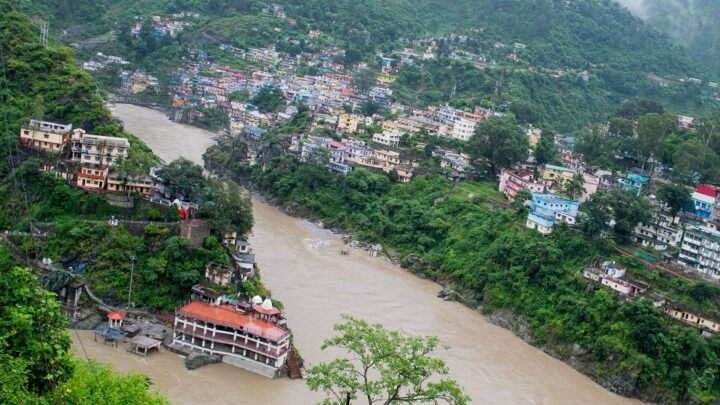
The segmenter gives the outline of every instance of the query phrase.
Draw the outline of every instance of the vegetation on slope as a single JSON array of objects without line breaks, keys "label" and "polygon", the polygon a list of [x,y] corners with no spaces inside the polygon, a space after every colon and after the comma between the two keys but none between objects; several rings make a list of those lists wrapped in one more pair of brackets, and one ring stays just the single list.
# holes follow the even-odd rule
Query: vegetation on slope
[{"label": "vegetation on slope", "polygon": [[[188,48],[204,49],[211,59],[233,64],[215,50],[219,44],[226,43],[243,48],[276,45],[277,49],[295,53],[307,50],[305,39],[309,29],[319,29],[332,37],[330,41],[345,51],[341,61],[349,66],[361,61],[376,64],[376,50],[389,54],[408,45],[408,40],[453,34],[468,36],[465,42],[452,44],[479,55],[498,53],[495,44],[500,41],[512,48],[516,41],[528,47],[520,52],[521,63],[510,63],[505,57],[509,50],[497,57],[499,64],[480,71],[467,62],[450,61],[445,54],[418,67],[403,67],[394,88],[398,100],[411,105],[424,105],[451,101],[489,106],[502,66],[509,66],[500,109],[515,112],[522,120],[567,133],[602,121],[624,100],[639,97],[651,97],[663,102],[674,112],[689,114],[706,112],[718,106],[704,85],[676,80],[689,75],[706,78],[711,68],[690,61],[664,37],[614,2],[607,0],[578,0],[571,2],[556,0],[521,1],[493,0],[442,2],[435,0],[348,1],[306,0],[278,1],[298,23],[292,25],[261,12],[264,3],[251,0],[216,0],[205,3],[183,0],[169,2],[126,0],[93,4],[94,10],[58,19],[63,0],[42,0],[22,3],[26,10],[53,19],[56,29],[76,27],[77,35],[66,37],[65,41],[77,41],[95,37],[85,52],[88,57],[97,50],[124,55],[139,66],[170,80],[172,68],[179,65]],[[152,34],[133,39],[128,32],[136,17],[181,12],[199,12],[202,16],[177,37],[156,39]],[[541,70],[531,68],[590,70],[589,81],[584,81],[574,74],[554,79]],[[672,84],[664,88],[649,77],[669,77]],[[97,36],[109,28],[113,34],[101,40]],[[300,45],[291,45],[287,39],[300,39]],[[100,17],[94,9],[104,9]]]}]

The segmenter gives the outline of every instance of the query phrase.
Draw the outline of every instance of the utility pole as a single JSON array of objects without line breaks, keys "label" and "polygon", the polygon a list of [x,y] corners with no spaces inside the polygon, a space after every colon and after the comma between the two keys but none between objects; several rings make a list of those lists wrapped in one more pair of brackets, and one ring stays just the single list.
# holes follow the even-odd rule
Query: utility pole
[{"label": "utility pole", "polygon": [[137,256],[131,255],[129,259],[131,263],[131,269],[130,284],[128,296],[128,308],[130,308],[131,302],[132,286],[133,282],[134,270],[134,264]]}]

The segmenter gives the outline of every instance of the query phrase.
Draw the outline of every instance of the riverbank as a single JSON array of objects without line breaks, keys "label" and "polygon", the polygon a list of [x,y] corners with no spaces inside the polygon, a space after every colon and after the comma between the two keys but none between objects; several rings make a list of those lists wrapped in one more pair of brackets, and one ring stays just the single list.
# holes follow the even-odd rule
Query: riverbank
[{"label": "riverbank", "polygon": [[[492,404],[522,403],[537,404],[615,404],[636,402],[610,393],[570,367],[522,341],[506,330],[488,323],[482,315],[456,302],[446,302],[436,297],[441,287],[435,283],[415,277],[386,260],[370,257],[360,249],[345,257],[338,252],[346,246],[340,237],[307,221],[287,216],[275,208],[254,199],[253,204],[256,225],[250,239],[262,268],[264,282],[283,303],[292,325],[296,343],[309,366],[331,359],[341,353],[320,351],[321,342],[333,334],[332,327],[344,313],[382,324],[391,329],[402,329],[411,334],[434,335],[451,348],[438,354],[448,362],[452,376],[464,387],[475,403]],[[202,164],[201,156],[214,134],[170,122],[162,113],[138,107],[117,105],[115,113],[125,121],[125,126],[141,138],[164,160],[169,161],[182,156]],[[319,397],[308,390],[302,382],[286,380],[265,381],[246,378],[251,374],[238,369],[223,370],[234,376],[233,383],[226,386],[211,385],[217,398],[242,398],[254,403],[286,403],[290,397],[293,403],[308,404],[316,402]],[[197,384],[212,384],[206,376],[218,365],[213,365],[191,372],[182,371],[176,375],[189,390]],[[182,396],[179,389],[173,384],[170,389],[178,389],[178,397],[171,395],[171,400]],[[122,367],[137,367],[136,361]],[[161,379],[157,385],[169,383]],[[184,368],[178,359],[178,367]]]}]

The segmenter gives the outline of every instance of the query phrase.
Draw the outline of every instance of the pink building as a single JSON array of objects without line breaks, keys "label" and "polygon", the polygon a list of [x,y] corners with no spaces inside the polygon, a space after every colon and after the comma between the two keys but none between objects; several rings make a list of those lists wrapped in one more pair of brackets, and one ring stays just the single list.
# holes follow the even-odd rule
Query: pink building
[{"label": "pink building", "polygon": [[515,196],[521,189],[527,189],[533,192],[543,193],[545,189],[544,183],[535,181],[534,173],[531,171],[520,169],[503,169],[499,177],[499,191],[505,194],[509,201],[514,201]]}]

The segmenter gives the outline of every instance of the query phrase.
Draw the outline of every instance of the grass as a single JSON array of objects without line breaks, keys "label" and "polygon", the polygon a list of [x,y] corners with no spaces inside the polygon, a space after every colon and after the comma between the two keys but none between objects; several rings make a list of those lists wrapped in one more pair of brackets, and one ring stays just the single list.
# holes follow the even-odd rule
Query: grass
[{"label": "grass", "polygon": [[454,195],[469,199],[479,198],[484,201],[490,203],[502,205],[506,205],[507,201],[502,193],[498,191],[494,183],[485,181],[463,181],[456,185],[453,191]]}]

